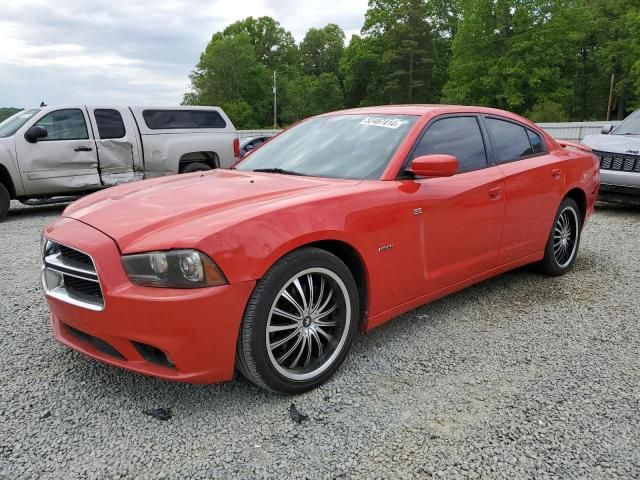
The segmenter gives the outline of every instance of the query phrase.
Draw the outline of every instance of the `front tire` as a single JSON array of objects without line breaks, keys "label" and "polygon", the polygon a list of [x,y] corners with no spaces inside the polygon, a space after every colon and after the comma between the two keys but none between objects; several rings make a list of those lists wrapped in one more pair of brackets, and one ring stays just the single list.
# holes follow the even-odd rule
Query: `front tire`
[{"label": "front tire", "polygon": [[0,221],[2,221],[6,216],[9,210],[10,206],[10,195],[8,191],[4,185],[0,182]]},{"label": "front tire", "polygon": [[357,286],[351,272],[339,258],[324,250],[316,248],[304,248],[290,253],[277,262],[258,283],[248,303],[238,339],[236,364],[243,375],[257,385],[268,390],[283,393],[299,393],[315,388],[330,378],[346,358],[356,332],[359,318],[359,307]]},{"label": "front tire", "polygon": [[545,250],[545,255],[539,266],[541,271],[546,274],[554,276],[558,276],[563,275],[569,271],[575,263],[577,257],[581,235],[582,225],[580,209],[575,201],[570,198],[565,198],[562,202],[555,217]]}]

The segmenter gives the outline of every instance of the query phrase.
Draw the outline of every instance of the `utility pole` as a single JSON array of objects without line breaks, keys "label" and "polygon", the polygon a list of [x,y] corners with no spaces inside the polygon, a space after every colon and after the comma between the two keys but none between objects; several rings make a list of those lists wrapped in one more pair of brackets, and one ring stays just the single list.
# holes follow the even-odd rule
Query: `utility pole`
[{"label": "utility pole", "polygon": [[613,94],[615,79],[615,72],[613,72],[611,76],[610,89],[609,93],[608,106],[607,112],[606,121],[610,121],[610,115],[612,106]]},{"label": "utility pole", "polygon": [[274,69],[273,76],[273,130],[277,129],[277,91],[276,76],[276,72]]}]

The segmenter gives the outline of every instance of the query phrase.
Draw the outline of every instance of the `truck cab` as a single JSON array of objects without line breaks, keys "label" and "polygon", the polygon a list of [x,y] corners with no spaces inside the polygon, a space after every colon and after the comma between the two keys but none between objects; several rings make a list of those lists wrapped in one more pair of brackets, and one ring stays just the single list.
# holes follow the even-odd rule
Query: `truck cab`
[{"label": "truck cab", "polygon": [[119,184],[158,176],[228,167],[236,161],[239,155],[238,135],[233,124],[222,110],[216,107],[131,107],[101,106],[58,106],[25,109],[0,124],[0,220],[8,212],[10,198],[25,202],[51,203]]}]

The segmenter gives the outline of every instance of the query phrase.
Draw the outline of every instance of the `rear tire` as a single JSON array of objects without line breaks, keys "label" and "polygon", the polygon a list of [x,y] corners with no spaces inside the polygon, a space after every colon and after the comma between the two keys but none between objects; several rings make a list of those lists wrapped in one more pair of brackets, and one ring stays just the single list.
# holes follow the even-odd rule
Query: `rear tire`
[{"label": "rear tire", "polygon": [[245,377],[262,388],[279,393],[299,393],[315,388],[330,378],[346,358],[357,329],[359,314],[358,292],[354,278],[344,263],[336,256],[324,250],[316,248],[304,248],[290,253],[275,264],[258,283],[247,305],[238,340],[236,360],[236,366]]},{"label": "rear tire", "polygon": [[545,250],[545,255],[542,261],[538,265],[540,271],[548,275],[557,276],[563,275],[569,271],[575,263],[577,257],[581,235],[582,225],[580,209],[575,201],[570,198],[565,198],[562,202],[555,217]]},{"label": "rear tire", "polygon": [[203,171],[212,170],[211,166],[205,163],[201,162],[193,162],[185,165],[181,166],[180,171],[181,174],[191,173],[199,171]]},{"label": "rear tire", "polygon": [[8,191],[4,185],[0,182],[0,221],[2,221],[6,216],[9,210],[10,206],[10,195]]}]

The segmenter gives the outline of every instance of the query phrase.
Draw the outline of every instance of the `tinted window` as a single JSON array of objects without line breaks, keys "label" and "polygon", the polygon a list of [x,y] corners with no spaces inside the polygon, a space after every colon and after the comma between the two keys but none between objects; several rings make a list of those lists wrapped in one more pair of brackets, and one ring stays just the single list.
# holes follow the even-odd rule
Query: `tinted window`
[{"label": "tinted window", "polygon": [[113,139],[125,137],[125,128],[121,114],[117,110],[111,109],[95,109],[94,114],[100,138],[103,139]]},{"label": "tinted window", "polygon": [[45,127],[48,133],[46,138],[39,140],[42,141],[71,140],[88,139],[88,135],[87,128],[84,116],[81,110],[77,109],[65,109],[51,112],[42,117],[35,125]]},{"label": "tinted window", "polygon": [[179,129],[202,128],[226,128],[226,123],[222,117],[217,111],[197,110],[145,110],[142,115],[149,129]]},{"label": "tinted window", "polygon": [[237,170],[276,169],[286,170],[303,175],[339,178],[364,179],[378,179],[418,117],[405,115],[354,115],[333,115],[309,119],[274,137],[267,142],[236,166]]},{"label": "tinted window", "polygon": [[430,126],[416,148],[413,158],[423,155],[434,154],[448,154],[458,157],[460,173],[484,168],[487,164],[485,148],[478,122],[475,117],[452,117],[438,120]]},{"label": "tinted window", "polygon": [[540,153],[544,153],[546,149],[542,139],[538,134],[530,130],[527,130],[533,153],[536,154]]},{"label": "tinted window", "polygon": [[497,163],[503,163],[519,159],[525,156],[533,154],[533,152],[526,129],[520,125],[510,122],[487,117],[487,124],[492,136],[493,145]]}]

